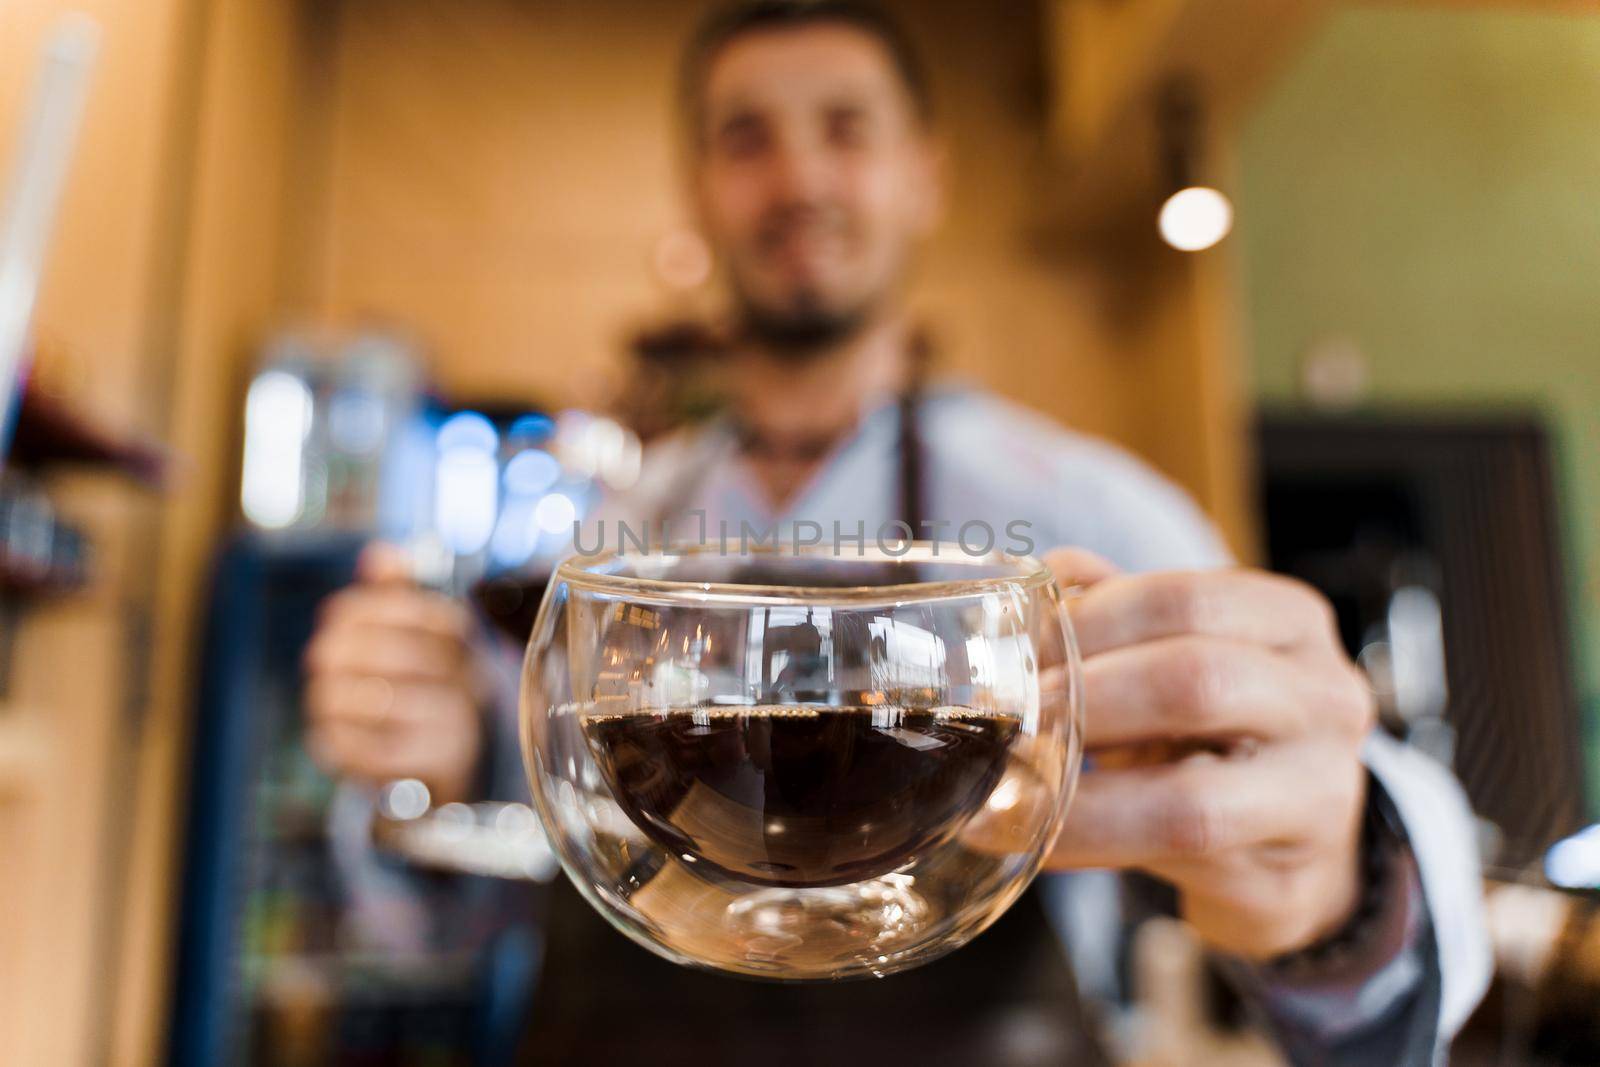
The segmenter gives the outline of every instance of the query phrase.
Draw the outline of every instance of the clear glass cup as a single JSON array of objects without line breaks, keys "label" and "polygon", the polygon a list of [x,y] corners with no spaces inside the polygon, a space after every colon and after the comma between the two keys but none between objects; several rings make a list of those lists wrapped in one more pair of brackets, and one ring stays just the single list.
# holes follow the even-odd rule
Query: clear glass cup
[{"label": "clear glass cup", "polygon": [[969,941],[999,917],[1032,880],[1062,823],[1081,765],[1081,671],[1061,592],[1048,570],[1033,558],[966,554],[957,546],[917,543],[898,555],[870,546],[839,553],[778,545],[731,557],[702,549],[576,557],[558,567],[545,596],[525,660],[521,705],[523,746],[535,806],[566,874],[608,921],[643,947],[682,964],[778,980],[820,980],[893,973],[935,958]]}]

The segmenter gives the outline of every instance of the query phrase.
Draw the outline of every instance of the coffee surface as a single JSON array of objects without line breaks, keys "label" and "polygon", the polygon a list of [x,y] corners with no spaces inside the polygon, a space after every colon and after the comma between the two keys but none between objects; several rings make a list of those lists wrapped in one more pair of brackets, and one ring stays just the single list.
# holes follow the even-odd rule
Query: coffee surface
[{"label": "coffee surface", "polygon": [[950,837],[986,800],[1000,778],[1021,725],[1018,718],[958,707],[772,705],[747,707],[702,707],[583,717],[584,732],[616,800],[644,833],[675,854],[728,876],[763,885],[805,887],[847,884],[889,873]]}]

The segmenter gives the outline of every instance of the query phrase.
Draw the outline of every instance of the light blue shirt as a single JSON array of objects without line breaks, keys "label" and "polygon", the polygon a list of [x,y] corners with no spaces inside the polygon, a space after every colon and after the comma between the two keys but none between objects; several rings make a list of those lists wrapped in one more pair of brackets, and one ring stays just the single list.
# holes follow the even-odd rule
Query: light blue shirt
[{"label": "light blue shirt", "polygon": [[[1023,521],[1039,553],[1065,544],[1090,549],[1128,571],[1200,568],[1227,564],[1231,556],[1214,528],[1186,494],[1131,455],[1103,441],[1067,431],[1038,414],[981,391],[948,389],[930,392],[918,415],[924,461],[923,520],[943,524],[932,539],[929,530],[917,531],[919,539],[956,540],[963,524],[976,519],[995,530],[997,547],[1006,547],[1006,525]],[[625,522],[636,529],[655,518],[698,514],[695,520],[674,523],[674,532],[696,536],[702,514],[712,541],[723,522],[735,541],[742,523],[758,529],[812,521],[830,537],[835,523],[850,533],[863,524],[869,540],[886,524],[899,519],[898,407],[889,403],[866,414],[856,433],[839,445],[783,514],[773,513],[740,457],[731,425],[725,419],[673,435],[647,449],[637,488],[603,504],[590,524]],[[603,532],[607,546],[616,544],[614,525]]]}]

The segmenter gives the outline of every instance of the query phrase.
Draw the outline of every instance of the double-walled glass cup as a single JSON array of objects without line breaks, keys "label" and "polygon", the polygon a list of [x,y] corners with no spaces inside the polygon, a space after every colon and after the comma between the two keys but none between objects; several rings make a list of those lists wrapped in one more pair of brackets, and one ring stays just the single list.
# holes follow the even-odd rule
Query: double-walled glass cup
[{"label": "double-walled glass cup", "polygon": [[888,550],[770,547],[732,556],[699,549],[576,557],[557,568],[531,637],[522,680],[522,737],[534,802],[562,866],[581,892],[620,932],[675,962],[761,978],[806,981],[892,973],[931,960],[967,942],[998,918],[1031,881],[1061,825],[1081,764],[1081,673],[1059,587],[1034,558],[966,554],[957,546],[918,543]]}]

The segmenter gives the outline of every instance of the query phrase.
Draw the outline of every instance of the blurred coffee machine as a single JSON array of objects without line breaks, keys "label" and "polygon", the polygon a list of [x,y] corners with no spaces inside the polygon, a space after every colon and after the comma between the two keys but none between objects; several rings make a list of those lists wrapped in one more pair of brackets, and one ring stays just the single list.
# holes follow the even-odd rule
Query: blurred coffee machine
[{"label": "blurred coffee machine", "polygon": [[[210,594],[196,723],[172,1044],[173,1063],[203,1065],[403,1064],[490,1065],[509,1061],[541,960],[538,893],[523,891],[526,913],[485,945],[444,944],[423,954],[384,953],[360,942],[349,927],[347,890],[333,862],[327,815],[338,788],[316,768],[304,750],[299,661],[321,599],[350,581],[359,547],[378,537],[410,548],[421,580],[457,595],[469,594],[503,628],[529,626],[544,577],[604,488],[638,476],[639,441],[615,422],[593,413],[523,406],[451,404],[430,389],[419,349],[396,333],[368,332],[345,336],[287,333],[269,342],[244,399],[239,531],[219,552]],[[421,877],[436,882],[464,879],[490,893],[489,874],[548,879],[554,864],[526,838],[527,819],[499,813],[483,828],[474,817],[441,827],[450,844]],[[426,854],[442,837],[419,832],[403,842]],[[460,862],[462,840],[482,844]]]}]

